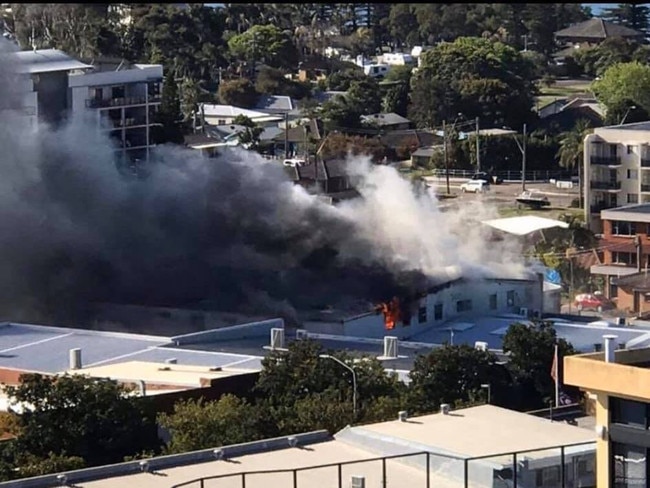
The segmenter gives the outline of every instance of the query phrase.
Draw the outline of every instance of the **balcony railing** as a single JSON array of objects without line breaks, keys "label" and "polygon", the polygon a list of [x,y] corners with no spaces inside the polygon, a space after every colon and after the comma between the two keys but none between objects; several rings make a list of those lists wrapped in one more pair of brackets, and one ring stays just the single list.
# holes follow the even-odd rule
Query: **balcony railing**
[{"label": "balcony railing", "polygon": [[640,163],[641,167],[648,168],[650,168],[650,158],[641,158]]},{"label": "balcony railing", "polygon": [[590,161],[591,159],[591,164],[596,165],[610,165],[608,166],[617,165],[621,165],[621,161],[620,157],[616,156],[591,156]]},{"label": "balcony railing", "polygon": [[619,181],[612,182],[598,181],[590,181],[590,188],[596,190],[621,190],[621,182]]},{"label": "balcony railing", "polygon": [[650,184],[641,183],[641,192],[650,192]]},{"label": "balcony railing", "polygon": [[598,213],[604,210],[617,207],[617,206],[614,202],[614,204],[610,203],[601,202],[597,203],[590,206],[590,209],[591,213]]},{"label": "balcony railing", "polygon": [[157,103],[161,101],[161,97],[158,95],[151,95],[148,97],[125,97],[97,100],[99,99],[86,99],[86,106],[90,108],[96,108],[119,107],[134,105],[141,105],[147,103]]}]

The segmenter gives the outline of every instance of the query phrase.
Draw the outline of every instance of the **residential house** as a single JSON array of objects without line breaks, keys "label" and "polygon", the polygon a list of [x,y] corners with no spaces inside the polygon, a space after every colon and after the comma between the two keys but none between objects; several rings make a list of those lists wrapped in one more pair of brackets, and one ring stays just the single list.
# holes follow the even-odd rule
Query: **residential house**
[{"label": "residential house", "polygon": [[122,160],[130,162],[148,159],[155,142],[153,132],[157,124],[156,115],[160,105],[163,79],[163,65],[119,63],[116,69],[109,63],[104,62],[93,66],[93,70],[69,75],[68,82],[70,97],[70,107],[73,113],[82,113],[88,110],[95,111],[98,128],[105,132],[115,144]]},{"label": "residential house", "polygon": [[364,124],[375,126],[383,130],[406,130],[411,128],[411,122],[410,120],[395,113],[378,113],[376,114],[365,115],[360,118]]},{"label": "residential house", "polygon": [[323,128],[322,121],[315,119],[311,119],[301,125],[285,128],[280,128],[267,138],[265,139],[271,146],[269,152],[277,157],[283,157],[287,155],[290,157],[306,157],[311,152],[312,146],[322,140]]},{"label": "residential house", "polygon": [[602,224],[600,218],[600,211],[627,204],[650,203],[650,121],[596,128],[592,134],[586,136],[584,140],[584,155],[583,188],[585,200],[585,221],[589,228],[597,232],[602,232]]},{"label": "residential house", "polygon": [[442,137],[438,136],[432,131],[416,129],[410,129],[406,130],[397,130],[387,131],[380,133],[379,137],[382,144],[394,152],[396,160],[410,160],[413,152],[420,148],[424,148],[434,146],[442,142]]},{"label": "residential house", "polygon": [[346,171],[346,161],[337,159],[325,160],[319,159],[311,160],[306,165],[293,167],[287,167],[286,171],[292,181],[308,189],[314,189],[320,193],[332,197],[334,201],[354,197],[358,195],[355,190]]},{"label": "residential house", "polygon": [[378,61],[381,63],[386,64],[393,66],[402,65],[412,65],[416,63],[415,57],[410,54],[406,53],[385,53],[381,55]]},{"label": "residential house", "polygon": [[555,31],[555,39],[563,47],[553,56],[557,64],[563,64],[567,57],[571,56],[575,50],[592,46],[597,45],[609,38],[623,38],[643,42],[645,35],[641,32],[616,23],[609,22],[597,17],[594,17],[585,21],[573,25],[559,31]]},{"label": "residential house", "polygon": [[411,163],[412,167],[428,167],[434,154],[441,154],[443,151],[443,145],[436,145],[434,146],[425,146],[417,148],[411,155]]},{"label": "residential house", "polygon": [[606,297],[616,301],[619,309],[637,313],[646,311],[650,311],[650,302],[646,305],[644,292],[639,287],[643,284],[636,275],[645,269],[650,257],[650,203],[644,204],[629,205],[600,211],[600,215],[603,232],[599,245],[602,250],[602,263],[591,266],[591,274],[603,276],[606,284],[604,291]]},{"label": "residential house", "polygon": [[648,487],[648,470],[650,455],[650,399],[650,348],[631,349],[614,334],[605,333],[599,352],[564,357],[564,383],[583,389],[595,409],[596,457],[596,487]]},{"label": "residential house", "polygon": [[534,128],[542,128],[553,131],[557,133],[568,131],[574,128],[577,122],[582,119],[588,121],[591,127],[603,127],[605,116],[605,109],[595,98],[587,96],[580,96],[569,99],[559,99],[544,106],[538,109],[539,120],[534,126]]},{"label": "residential house", "polygon": [[208,104],[200,104],[200,110],[204,123],[214,126],[221,125],[231,125],[238,116],[242,115],[249,118],[258,125],[263,127],[276,126],[285,119],[283,116],[275,115],[271,115],[268,113],[257,110],[251,110],[237,107],[230,105]]}]

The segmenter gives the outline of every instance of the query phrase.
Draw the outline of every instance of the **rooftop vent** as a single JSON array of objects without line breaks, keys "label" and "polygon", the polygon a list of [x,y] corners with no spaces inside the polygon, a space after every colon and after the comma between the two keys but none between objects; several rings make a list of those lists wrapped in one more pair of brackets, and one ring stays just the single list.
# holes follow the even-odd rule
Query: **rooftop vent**
[{"label": "rooftop vent", "polygon": [[296,332],[296,340],[299,340],[308,339],[308,334],[307,330],[301,329],[297,329]]},{"label": "rooftop vent", "polygon": [[361,476],[351,476],[351,479],[350,488],[365,488],[366,484],[365,481],[365,477]]},{"label": "rooftop vent", "polygon": [[165,362],[167,364],[177,364],[177,359],[175,358],[168,358],[170,359],[166,359]]},{"label": "rooftop vent", "polygon": [[284,328],[271,328],[271,341],[270,346],[271,350],[282,349],[285,347],[285,341]]},{"label": "rooftop vent", "polygon": [[216,460],[220,460],[224,458],[224,453],[222,449],[214,449],[213,451],[213,455]]},{"label": "rooftop vent", "polygon": [[140,470],[143,472],[148,472],[150,468],[149,462],[146,460],[141,460],[139,463]]},{"label": "rooftop vent", "polygon": [[398,338],[391,336],[385,336],[384,339],[384,358],[389,358],[396,359],[398,356]]},{"label": "rooftop vent", "polygon": [[61,486],[67,486],[67,482],[68,480],[66,475],[64,474],[58,474],[56,477],[57,481],[60,485]]},{"label": "rooftop vent", "polygon": [[298,445],[298,441],[297,437],[293,436],[289,436],[287,439],[289,446],[293,448],[297,446]]},{"label": "rooftop vent", "polygon": [[450,411],[450,405],[445,403],[446,404],[441,404],[440,409],[440,410],[443,415],[448,415]]},{"label": "rooftop vent", "polygon": [[475,349],[478,350],[483,351],[487,351],[488,349],[488,343],[486,342],[480,341],[476,341],[475,344]]},{"label": "rooftop vent", "polygon": [[69,354],[69,370],[77,370],[82,368],[82,359],[81,352],[82,352],[80,348],[76,348],[74,349],[70,349]]},{"label": "rooftop vent", "polygon": [[603,337],[605,340],[605,361],[610,363],[615,361],[615,357],[616,343],[617,335],[603,335]]},{"label": "rooftop vent", "polygon": [[401,422],[406,422],[408,418],[408,414],[407,411],[399,411],[398,414],[398,420]]}]

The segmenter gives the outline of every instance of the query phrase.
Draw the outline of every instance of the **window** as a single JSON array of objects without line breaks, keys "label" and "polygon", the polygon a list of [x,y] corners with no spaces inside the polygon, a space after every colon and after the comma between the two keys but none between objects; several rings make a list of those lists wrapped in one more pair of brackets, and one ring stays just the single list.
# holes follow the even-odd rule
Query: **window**
[{"label": "window", "polygon": [[489,296],[489,306],[490,310],[496,310],[497,308],[497,294],[493,294]]},{"label": "window", "polygon": [[437,304],[434,308],[434,320],[442,320],[443,316],[443,305],[441,304]]},{"label": "window", "polygon": [[616,221],[612,221],[612,233],[615,235],[624,235],[631,236],[636,235],[636,224],[633,222]]},{"label": "window", "polygon": [[626,146],[627,154],[633,154],[633,152],[634,146],[632,145],[628,145]]},{"label": "window", "polygon": [[613,468],[614,488],[643,487],[647,486],[647,451],[645,448],[621,443],[612,443],[612,460]]},{"label": "window", "polygon": [[636,180],[638,177],[638,170],[632,169],[628,169],[627,172],[627,178],[629,179]]},{"label": "window", "polygon": [[629,427],[640,428],[646,429],[647,423],[647,406],[645,403],[629,400],[614,397],[610,397],[610,406],[611,422],[616,424],[625,425]]},{"label": "window", "polygon": [[618,147],[617,144],[608,144],[609,148],[610,157],[617,157],[618,155],[618,150],[617,152]]},{"label": "window", "polygon": [[125,91],[123,86],[118,86],[116,87],[112,87],[112,97],[113,99],[120,98],[124,98],[125,96]]},{"label": "window", "polygon": [[509,290],[511,291],[507,291],[507,306],[514,306],[515,297],[515,293],[514,290]]},{"label": "window", "polygon": [[426,307],[419,307],[418,312],[418,323],[426,323],[427,319],[427,311]]},{"label": "window", "polygon": [[620,264],[624,264],[630,266],[637,266],[637,257],[636,253],[618,252],[612,252],[612,259],[614,263]]},{"label": "window", "polygon": [[638,203],[638,194],[627,194],[627,203],[635,204]]},{"label": "window", "polygon": [[458,312],[459,313],[472,310],[472,301],[470,300],[460,300],[456,302],[457,313]]},{"label": "window", "polygon": [[559,486],[560,482],[560,466],[554,466],[536,470],[536,481],[535,485],[539,488],[546,488],[555,487]]}]

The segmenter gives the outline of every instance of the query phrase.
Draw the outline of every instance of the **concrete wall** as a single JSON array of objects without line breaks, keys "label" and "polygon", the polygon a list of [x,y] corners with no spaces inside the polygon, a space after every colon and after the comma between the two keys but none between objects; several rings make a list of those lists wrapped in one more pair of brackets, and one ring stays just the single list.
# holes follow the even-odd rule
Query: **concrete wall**
[{"label": "concrete wall", "polygon": [[69,77],[69,87],[75,87],[104,86],[132,83],[144,83],[155,80],[162,81],[163,75],[163,69],[162,65],[151,65],[145,68],[135,68],[118,71],[110,71],[71,75]]},{"label": "concrete wall", "polygon": [[37,94],[39,119],[46,122],[55,124],[61,122],[64,118],[66,114],[68,106],[67,98],[68,94],[67,77],[67,72],[39,73],[34,82],[34,88]]}]

